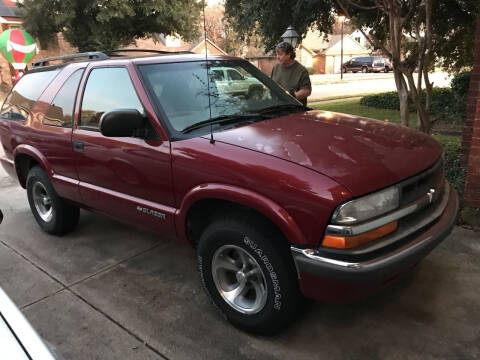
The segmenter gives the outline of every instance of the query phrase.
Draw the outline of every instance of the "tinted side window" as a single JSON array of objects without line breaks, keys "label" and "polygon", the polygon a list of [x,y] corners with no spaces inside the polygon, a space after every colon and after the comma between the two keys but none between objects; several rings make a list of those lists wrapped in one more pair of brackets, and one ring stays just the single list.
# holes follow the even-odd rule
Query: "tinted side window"
[{"label": "tinted side window", "polygon": [[51,71],[45,71],[25,74],[14,87],[3,104],[1,111],[1,117],[5,119],[24,121],[27,119],[33,107],[40,96],[60,70],[56,69]]},{"label": "tinted side window", "polygon": [[130,79],[128,72],[125,68],[100,68],[92,70],[90,74],[85,89],[82,102],[81,113],[80,126],[99,129],[99,121],[103,113],[116,109],[137,109],[140,113],[144,112],[143,108]]},{"label": "tinted side window", "polygon": [[72,127],[73,119],[73,113],[75,101],[79,84],[84,70],[82,69],[74,72],[64,84],[55,97],[52,103],[48,109],[43,120],[43,124],[52,126],[63,127]]}]

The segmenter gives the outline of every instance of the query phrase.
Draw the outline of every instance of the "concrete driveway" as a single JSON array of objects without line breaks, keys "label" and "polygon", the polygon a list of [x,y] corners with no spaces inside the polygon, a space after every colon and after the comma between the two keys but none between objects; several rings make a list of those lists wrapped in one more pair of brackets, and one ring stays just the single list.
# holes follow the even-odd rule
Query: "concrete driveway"
[{"label": "concrete driveway", "polygon": [[0,207],[6,216],[0,228],[0,285],[12,298],[43,337],[57,347],[66,359],[378,359],[480,359],[480,233],[459,228],[437,249],[425,259],[417,272],[377,296],[353,305],[329,305],[308,301],[297,322],[284,333],[274,337],[257,337],[240,332],[223,320],[208,302],[201,288],[196,271],[195,252],[189,247],[119,223],[106,217],[82,211],[80,224],[75,232],[65,237],[49,236],[39,230],[29,209],[25,192],[0,169]]}]

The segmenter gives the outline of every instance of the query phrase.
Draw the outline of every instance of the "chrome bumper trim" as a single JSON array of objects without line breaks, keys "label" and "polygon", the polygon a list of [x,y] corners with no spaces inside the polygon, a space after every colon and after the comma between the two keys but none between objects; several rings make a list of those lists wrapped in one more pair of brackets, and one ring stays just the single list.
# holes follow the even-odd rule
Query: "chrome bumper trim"
[{"label": "chrome bumper trim", "polygon": [[317,262],[329,264],[338,266],[346,268],[360,268],[362,264],[358,263],[355,263],[337,260],[315,255],[315,250],[313,249],[300,249],[293,246],[291,246],[291,250],[293,253],[297,253]]}]

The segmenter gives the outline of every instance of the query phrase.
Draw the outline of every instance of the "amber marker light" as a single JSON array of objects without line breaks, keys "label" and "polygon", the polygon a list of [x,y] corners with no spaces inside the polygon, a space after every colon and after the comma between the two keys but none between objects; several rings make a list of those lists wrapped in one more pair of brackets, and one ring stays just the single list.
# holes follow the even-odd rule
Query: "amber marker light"
[{"label": "amber marker light", "polygon": [[342,249],[351,249],[380,238],[386,235],[395,231],[398,227],[398,223],[399,222],[395,221],[375,229],[358,235],[352,236],[341,236],[325,235],[325,236],[321,244],[326,247]]}]

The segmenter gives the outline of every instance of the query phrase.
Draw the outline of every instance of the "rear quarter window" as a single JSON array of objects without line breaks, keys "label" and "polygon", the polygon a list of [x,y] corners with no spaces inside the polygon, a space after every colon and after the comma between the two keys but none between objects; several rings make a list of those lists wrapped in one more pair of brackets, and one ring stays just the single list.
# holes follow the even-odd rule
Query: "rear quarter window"
[{"label": "rear quarter window", "polygon": [[81,69],[74,72],[66,82],[64,83],[46,112],[43,121],[44,125],[60,127],[72,127],[73,121],[73,111],[76,97],[81,77],[82,77],[84,69]]},{"label": "rear quarter window", "polygon": [[23,76],[13,88],[5,100],[0,111],[0,116],[4,119],[19,121],[25,121],[28,117],[33,107],[40,96],[55,77],[59,73],[60,69],[54,69],[56,70],[28,73]]}]

